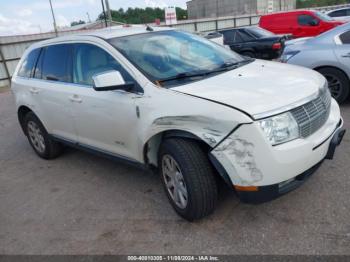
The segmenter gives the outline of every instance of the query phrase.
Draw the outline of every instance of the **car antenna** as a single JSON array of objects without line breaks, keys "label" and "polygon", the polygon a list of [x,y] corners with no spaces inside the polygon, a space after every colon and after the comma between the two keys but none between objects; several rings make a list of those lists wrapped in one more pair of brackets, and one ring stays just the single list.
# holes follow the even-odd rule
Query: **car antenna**
[{"label": "car antenna", "polygon": [[154,30],[152,27],[146,24],[147,27],[146,28],[147,31],[153,32]]}]

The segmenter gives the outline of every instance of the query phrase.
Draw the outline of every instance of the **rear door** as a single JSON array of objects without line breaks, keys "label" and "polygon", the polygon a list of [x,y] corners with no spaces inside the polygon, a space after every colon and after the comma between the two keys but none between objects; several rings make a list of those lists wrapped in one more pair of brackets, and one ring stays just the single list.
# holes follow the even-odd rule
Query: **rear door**
[{"label": "rear door", "polygon": [[26,105],[33,109],[38,116],[40,118],[44,121],[43,117],[40,116],[41,112],[40,113],[40,108],[37,104],[39,98],[38,94],[39,86],[37,82],[33,80],[33,76],[35,68],[41,52],[42,52],[42,48],[38,48],[33,50],[27,55],[19,69],[16,77],[12,81],[12,88],[16,93],[18,92],[21,97],[25,97]]},{"label": "rear door", "polygon": [[51,45],[43,48],[33,76],[33,83],[35,94],[37,97],[37,104],[41,109],[41,113],[46,120],[46,123],[49,133],[58,137],[73,141],[77,140],[76,132],[72,115],[72,104],[69,99],[72,93],[72,68],[71,45],[67,44],[59,44],[55,45]]},{"label": "rear door", "polygon": [[347,31],[341,34],[337,37],[336,38],[337,46],[336,44],[335,52],[338,60],[343,66],[343,68],[347,68],[348,72],[350,71],[350,30]]}]

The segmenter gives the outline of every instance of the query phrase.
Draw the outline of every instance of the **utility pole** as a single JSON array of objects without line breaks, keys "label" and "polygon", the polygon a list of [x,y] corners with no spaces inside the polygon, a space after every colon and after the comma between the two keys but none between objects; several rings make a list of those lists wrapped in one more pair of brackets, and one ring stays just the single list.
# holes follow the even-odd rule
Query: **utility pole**
[{"label": "utility pole", "polygon": [[53,23],[54,29],[56,36],[58,36],[58,33],[56,21],[53,9],[51,0],[49,0],[51,11],[53,19]]},{"label": "utility pole", "polygon": [[91,24],[91,21],[90,16],[88,12],[86,12],[89,24],[90,22]]},{"label": "utility pole", "polygon": [[107,12],[109,22],[109,26],[112,26],[112,18],[111,11],[109,3],[109,0],[105,0],[105,1]]},{"label": "utility pole", "polygon": [[101,1],[103,12],[104,19],[105,23],[105,27],[108,27],[106,13],[105,11],[104,0],[101,0]]}]

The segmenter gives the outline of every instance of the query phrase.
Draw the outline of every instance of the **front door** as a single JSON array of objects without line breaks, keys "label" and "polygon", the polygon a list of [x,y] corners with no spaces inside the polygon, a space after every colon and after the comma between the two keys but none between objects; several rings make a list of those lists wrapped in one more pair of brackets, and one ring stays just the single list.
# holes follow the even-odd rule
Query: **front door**
[{"label": "front door", "polygon": [[301,37],[305,37],[316,36],[320,33],[321,33],[320,23],[321,23],[319,19],[312,16],[308,14],[300,14],[302,15],[298,15],[297,19],[298,19],[297,23],[298,23],[297,27],[294,30],[293,34],[296,38]]},{"label": "front door", "polygon": [[138,120],[135,101],[140,95],[123,91],[95,91],[93,88],[93,82],[92,77],[97,74],[113,70],[119,71],[126,81],[134,81],[124,68],[105,50],[95,45],[84,43],[74,45],[73,66],[73,81],[76,85],[72,101],[73,105],[73,113],[78,135],[78,140],[81,145],[90,147],[106,153],[114,154],[134,160],[138,152],[137,144],[138,139],[136,135]]}]

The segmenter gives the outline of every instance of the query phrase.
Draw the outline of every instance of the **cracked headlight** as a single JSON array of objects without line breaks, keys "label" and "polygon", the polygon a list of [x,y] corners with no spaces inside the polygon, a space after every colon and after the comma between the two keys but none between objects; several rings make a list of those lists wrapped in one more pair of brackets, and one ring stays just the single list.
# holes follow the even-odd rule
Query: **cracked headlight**
[{"label": "cracked headlight", "polygon": [[290,141],[299,138],[299,129],[298,125],[296,121],[290,112],[288,112],[279,115],[264,119],[259,121],[259,124],[268,139],[272,145],[276,145]]}]

